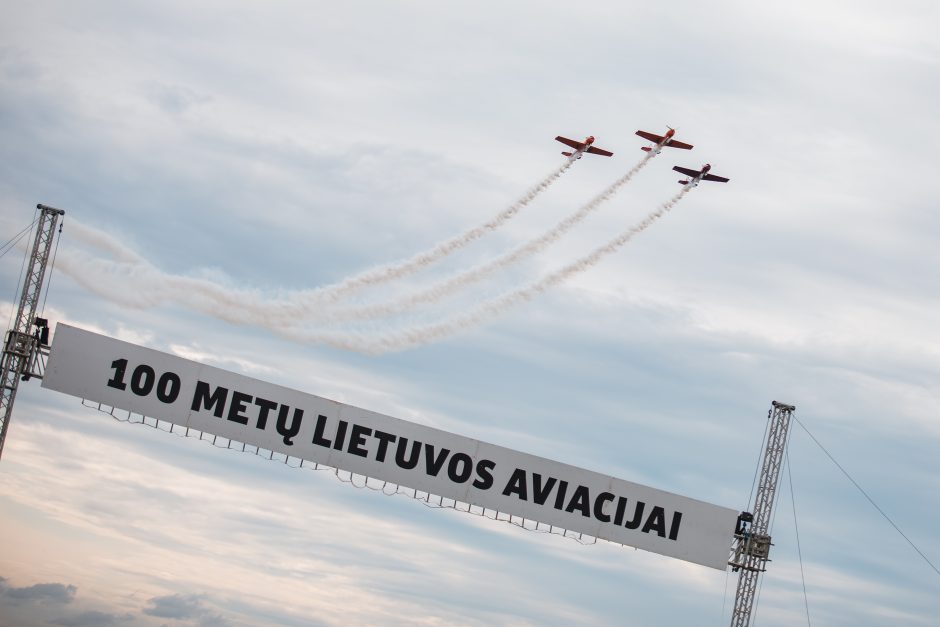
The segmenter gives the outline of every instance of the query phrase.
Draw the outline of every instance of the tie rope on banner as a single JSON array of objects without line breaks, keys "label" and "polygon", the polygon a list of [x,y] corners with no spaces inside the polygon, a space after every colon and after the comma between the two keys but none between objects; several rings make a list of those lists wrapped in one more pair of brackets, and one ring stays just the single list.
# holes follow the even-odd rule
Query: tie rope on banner
[{"label": "tie rope on banner", "polygon": [[[367,489],[388,496],[403,495],[433,509],[449,509],[512,525],[530,532],[554,535],[570,539],[587,546],[597,544],[596,537],[488,508],[452,499],[385,481],[293,457],[216,435],[204,433],[198,430],[93,402],[82,399],[82,405],[106,414],[119,422],[147,426],[162,432],[206,442],[214,447],[257,456],[268,461],[282,463],[292,468],[329,471],[340,481],[358,489]],[[119,416],[116,412],[127,413],[126,417]],[[609,542],[624,547],[621,543]]]}]

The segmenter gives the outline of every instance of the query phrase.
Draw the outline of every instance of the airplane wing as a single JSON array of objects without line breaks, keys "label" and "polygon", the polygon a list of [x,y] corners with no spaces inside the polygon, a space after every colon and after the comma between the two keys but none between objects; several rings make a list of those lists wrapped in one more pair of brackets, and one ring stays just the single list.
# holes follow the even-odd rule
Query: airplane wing
[{"label": "airplane wing", "polygon": [[588,153],[600,155],[609,157],[613,155],[613,153],[609,151],[591,146],[585,151]]},{"label": "airplane wing", "polygon": [[581,150],[585,147],[585,143],[563,137],[558,135],[555,139],[560,142],[577,150]]},{"label": "airplane wing", "polygon": [[729,182],[730,179],[723,177],[715,175],[710,174],[706,174],[702,179],[707,181],[724,182]]},{"label": "airplane wing", "polygon": [[690,150],[694,147],[693,146],[685,143],[674,140],[670,140],[668,144],[665,144],[669,147]]},{"label": "airplane wing", "polygon": [[[700,175],[701,171],[691,169],[678,166],[674,166],[672,169],[683,174],[690,177],[696,177]],[[709,176],[713,175],[706,175],[706,179]]]},{"label": "airplane wing", "polygon": [[658,144],[664,140],[664,136],[657,135],[646,131],[638,130],[635,134],[639,136],[650,141]]}]

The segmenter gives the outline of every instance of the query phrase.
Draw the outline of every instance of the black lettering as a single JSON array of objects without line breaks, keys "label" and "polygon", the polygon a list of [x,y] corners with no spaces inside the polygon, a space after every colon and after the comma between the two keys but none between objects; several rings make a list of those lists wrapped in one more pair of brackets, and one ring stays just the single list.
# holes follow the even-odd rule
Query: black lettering
[{"label": "black lettering", "polygon": [[396,464],[403,469],[413,469],[417,466],[420,456],[421,446],[421,442],[416,441],[412,442],[410,457],[406,460],[405,456],[409,439],[403,437],[398,440],[396,452]]},{"label": "black lettering", "polygon": [[542,476],[538,473],[533,473],[533,502],[539,505],[543,505],[549,497],[552,489],[557,481],[557,479],[553,477],[548,478],[544,485],[542,483]]},{"label": "black lettering", "polygon": [[668,537],[671,540],[677,540],[678,536],[679,529],[682,517],[683,516],[681,512],[676,511],[673,515],[672,521]]},{"label": "black lettering", "polygon": [[153,388],[156,378],[155,372],[153,368],[144,364],[140,364],[134,371],[131,378],[131,389],[133,393],[139,396],[145,396],[149,395]]},{"label": "black lettering", "polygon": [[431,444],[425,442],[425,455],[426,471],[428,475],[437,476],[450,453],[449,449],[443,448],[439,451],[436,458],[434,456],[435,447]]},{"label": "black lettering", "polygon": [[301,427],[304,411],[299,408],[294,408],[293,415],[290,425],[287,425],[287,416],[291,408],[286,405],[282,405],[279,410],[276,428],[278,434],[282,436],[282,441],[289,446],[293,445],[293,439],[299,432]]},{"label": "black lettering", "polygon": [[348,424],[346,421],[340,420],[338,423],[337,430],[334,441],[333,446],[334,450],[342,450],[345,441],[345,437]]},{"label": "black lettering", "polygon": [[228,389],[223,387],[218,387],[210,395],[210,388],[209,384],[198,380],[191,406],[191,411],[198,411],[202,408],[213,411],[214,415],[219,418],[222,418],[224,409],[227,399]]},{"label": "black lettering", "polygon": [[591,516],[589,503],[590,495],[587,487],[580,485],[575,490],[575,492],[565,509],[566,512],[573,513],[575,509],[579,510],[586,518]]},{"label": "black lettering", "polygon": [[562,510],[564,506],[564,499],[566,495],[568,484],[565,480],[560,480],[558,484],[559,486],[556,496],[554,506],[555,509]]},{"label": "black lettering", "polygon": [[247,404],[253,400],[252,396],[237,391],[233,391],[227,419],[234,422],[245,425],[248,423],[248,417],[241,413],[247,408]]},{"label": "black lettering", "polygon": [[473,487],[482,490],[486,490],[493,486],[494,480],[491,472],[495,467],[495,461],[485,459],[483,460],[479,460],[476,465],[476,473],[478,478],[473,481]]},{"label": "black lettering", "polygon": [[598,495],[594,502],[593,511],[594,517],[604,523],[609,523],[611,519],[610,515],[604,513],[604,504],[607,503],[612,502],[615,497],[614,494],[607,492],[603,492]]},{"label": "black lettering", "polygon": [[388,445],[397,439],[396,435],[377,430],[372,435],[379,440],[379,445],[376,454],[376,461],[381,462],[385,461]]},{"label": "black lettering", "polygon": [[117,389],[122,391],[126,389],[126,383],[124,383],[124,379],[128,363],[128,359],[117,359],[112,362],[111,368],[115,370],[114,376],[107,382],[107,386]]},{"label": "black lettering", "polygon": [[365,444],[365,436],[371,435],[373,429],[354,424],[352,428],[349,445],[347,451],[352,454],[362,457],[366,457],[369,451],[361,446]]},{"label": "black lettering", "polygon": [[641,531],[645,533],[655,530],[658,536],[662,537],[666,537],[665,526],[665,513],[663,508],[659,506],[654,506],[648,518]]},{"label": "black lettering", "polygon": [[266,428],[266,424],[269,412],[277,408],[279,406],[276,402],[261,398],[262,397],[256,397],[253,403],[259,407],[259,411],[256,424],[256,428],[262,430]]},{"label": "black lettering", "polygon": [[330,447],[332,442],[324,437],[324,432],[326,427],[326,423],[328,419],[326,416],[322,414],[318,416],[312,440],[312,443],[324,447]]},{"label": "black lettering", "polygon": [[175,402],[178,397],[181,387],[181,381],[179,376],[172,372],[166,372],[159,379],[156,392],[157,398],[162,402],[169,404]]},{"label": "black lettering", "polygon": [[641,501],[637,501],[633,519],[625,523],[624,527],[631,529],[637,529],[641,523],[642,517],[645,507],[645,503]]},{"label": "black lettering", "polygon": [[618,526],[622,525],[626,507],[628,499],[624,497],[618,497],[618,501],[614,520],[614,524]]},{"label": "black lettering", "polygon": [[[468,480],[473,470],[473,463],[471,457],[464,453],[456,453],[450,459],[448,466],[448,476],[453,482],[462,484]],[[461,469],[458,472],[458,465],[462,465]]]},{"label": "black lettering", "polygon": [[520,500],[527,500],[527,490],[526,471],[522,469],[516,468],[514,471],[502,493],[503,495],[508,496],[514,493],[517,494]]}]

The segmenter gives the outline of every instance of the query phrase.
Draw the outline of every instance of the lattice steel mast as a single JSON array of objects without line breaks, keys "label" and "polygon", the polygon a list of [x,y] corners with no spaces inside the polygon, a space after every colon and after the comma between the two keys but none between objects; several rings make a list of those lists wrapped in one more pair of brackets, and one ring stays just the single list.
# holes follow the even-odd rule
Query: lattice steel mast
[{"label": "lattice steel mast", "polygon": [[36,206],[40,213],[36,233],[31,251],[17,312],[12,327],[6,334],[2,357],[2,375],[0,379],[0,412],[2,419],[0,426],[0,456],[2,456],[3,447],[8,430],[19,382],[34,377],[41,378],[44,367],[44,359],[48,345],[48,325],[46,320],[35,317],[40,298],[48,261],[59,219],[65,211],[40,204]]},{"label": "lattice steel mast", "polygon": [[749,625],[756,596],[759,574],[766,570],[771,542],[769,531],[778,483],[786,447],[792,413],[796,407],[773,401],[768,417],[769,422],[762,466],[752,513],[745,512],[739,516],[734,538],[733,552],[729,564],[735,572],[740,571],[731,623],[732,627],[745,627]]}]

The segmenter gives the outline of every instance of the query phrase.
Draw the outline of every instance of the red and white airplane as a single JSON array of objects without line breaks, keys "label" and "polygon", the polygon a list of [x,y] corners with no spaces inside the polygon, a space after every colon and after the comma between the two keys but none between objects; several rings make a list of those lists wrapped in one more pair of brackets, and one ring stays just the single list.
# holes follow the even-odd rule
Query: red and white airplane
[{"label": "red and white airplane", "polygon": [[678,184],[696,186],[701,180],[708,181],[721,182],[725,183],[730,181],[728,178],[715,175],[709,173],[711,165],[706,163],[701,170],[695,170],[674,165],[673,170],[677,171],[690,178],[687,180],[679,180]]},{"label": "red and white airplane", "polygon": [[646,146],[640,148],[648,152],[655,151],[655,154],[658,154],[664,146],[669,147],[691,150],[694,146],[672,139],[676,131],[667,125],[668,131],[663,135],[659,135],[641,130],[635,131],[637,135],[654,143],[654,146]]},{"label": "red and white airplane", "polygon": [[561,154],[572,159],[580,159],[584,152],[610,157],[614,153],[592,146],[595,139],[593,136],[589,136],[582,142],[566,138],[562,136],[556,136],[556,140],[574,149],[574,152],[564,151]]}]

